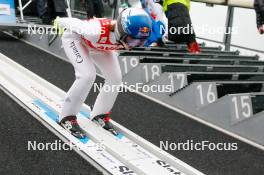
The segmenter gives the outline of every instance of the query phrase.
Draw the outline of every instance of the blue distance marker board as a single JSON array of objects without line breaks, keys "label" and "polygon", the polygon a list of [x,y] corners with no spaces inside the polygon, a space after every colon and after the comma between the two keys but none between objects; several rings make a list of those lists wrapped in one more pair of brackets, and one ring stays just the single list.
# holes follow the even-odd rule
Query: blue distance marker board
[{"label": "blue distance marker board", "polygon": [[15,9],[14,0],[0,0],[0,26],[2,22],[3,23],[7,24],[5,23],[15,24],[16,22]]}]

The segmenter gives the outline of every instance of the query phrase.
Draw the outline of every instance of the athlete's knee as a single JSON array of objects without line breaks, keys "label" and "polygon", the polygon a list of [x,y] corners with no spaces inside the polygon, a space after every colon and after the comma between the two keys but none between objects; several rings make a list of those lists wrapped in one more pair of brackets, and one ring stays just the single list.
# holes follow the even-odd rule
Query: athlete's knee
[{"label": "athlete's knee", "polygon": [[95,81],[96,77],[96,73],[95,72],[93,73],[89,72],[91,73],[87,73],[77,74],[76,77],[77,80],[83,81],[87,83],[93,83]]}]

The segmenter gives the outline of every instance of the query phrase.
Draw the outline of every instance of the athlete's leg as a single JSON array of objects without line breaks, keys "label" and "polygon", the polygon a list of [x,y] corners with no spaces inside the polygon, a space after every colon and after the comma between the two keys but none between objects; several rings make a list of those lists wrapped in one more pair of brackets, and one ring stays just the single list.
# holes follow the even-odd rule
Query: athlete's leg
[{"label": "athlete's leg", "polygon": [[70,116],[76,116],[85,100],[95,80],[96,76],[96,70],[93,62],[89,55],[87,48],[86,48],[81,44],[80,40],[80,36],[76,34],[67,34],[67,33],[63,35],[62,39],[62,43],[66,54],[70,61],[74,67],[75,73],[76,78],[73,84],[67,93],[63,104],[61,113],[60,117],[60,121],[63,117]]},{"label": "athlete's leg", "polygon": [[[92,55],[93,60],[101,71],[103,75],[105,78],[105,82],[104,86],[114,87],[118,87],[121,83],[122,81],[122,77],[120,68],[116,52],[100,52],[102,53],[97,52]],[[93,108],[91,115],[92,118],[98,115],[109,113],[112,108],[114,104],[118,94],[118,89],[116,88],[111,88],[111,91],[107,91],[103,89],[105,88],[103,87],[98,95]]]}]

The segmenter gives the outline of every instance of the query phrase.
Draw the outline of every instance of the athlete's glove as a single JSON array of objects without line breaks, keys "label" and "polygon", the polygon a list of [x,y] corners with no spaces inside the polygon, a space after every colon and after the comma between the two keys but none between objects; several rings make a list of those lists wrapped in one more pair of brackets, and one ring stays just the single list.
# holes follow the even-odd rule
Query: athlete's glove
[{"label": "athlete's glove", "polygon": [[53,23],[53,27],[56,31],[59,36],[61,36],[64,32],[64,28],[60,27],[59,23],[58,22],[60,18],[61,17],[57,17],[54,21]]}]

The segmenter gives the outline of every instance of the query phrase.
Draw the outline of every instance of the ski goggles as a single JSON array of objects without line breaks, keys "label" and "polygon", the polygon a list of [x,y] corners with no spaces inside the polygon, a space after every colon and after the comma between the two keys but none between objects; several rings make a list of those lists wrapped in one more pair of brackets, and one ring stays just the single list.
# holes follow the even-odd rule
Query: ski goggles
[{"label": "ski goggles", "polygon": [[147,39],[140,39],[134,38],[130,36],[127,36],[125,40],[123,41],[130,47],[135,47],[144,45],[144,44],[146,40]]},{"label": "ski goggles", "polygon": [[130,36],[127,36],[121,40],[120,41],[124,47],[124,48],[129,50],[135,47],[143,46],[145,44],[146,40],[147,39],[140,39],[134,38]]}]

